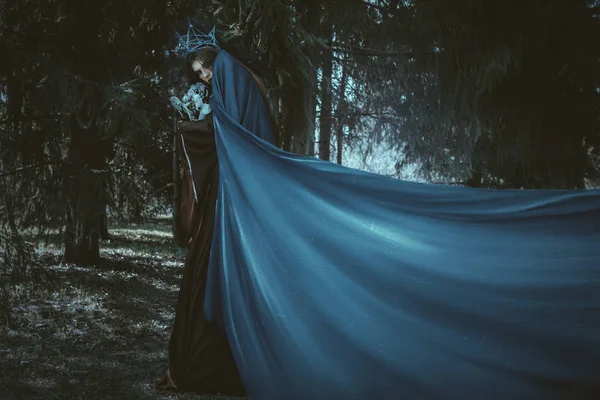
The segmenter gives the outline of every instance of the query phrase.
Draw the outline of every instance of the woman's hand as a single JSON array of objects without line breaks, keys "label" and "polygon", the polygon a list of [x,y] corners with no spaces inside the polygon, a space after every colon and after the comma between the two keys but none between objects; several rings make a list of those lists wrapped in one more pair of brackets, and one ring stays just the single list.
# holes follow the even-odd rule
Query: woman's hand
[{"label": "woman's hand", "polygon": [[196,125],[197,121],[178,120],[177,123],[177,127],[180,132],[188,132],[193,131],[197,129]]},{"label": "woman's hand", "polygon": [[178,120],[177,125],[178,131],[182,133],[198,132],[206,132],[212,130],[212,125],[208,118],[201,121],[196,121]]}]

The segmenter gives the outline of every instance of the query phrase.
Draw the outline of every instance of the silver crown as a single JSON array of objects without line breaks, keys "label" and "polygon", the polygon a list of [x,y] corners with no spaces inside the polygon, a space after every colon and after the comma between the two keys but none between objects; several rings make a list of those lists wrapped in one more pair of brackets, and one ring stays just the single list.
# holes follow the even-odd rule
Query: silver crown
[{"label": "silver crown", "polygon": [[177,46],[173,51],[174,53],[184,57],[203,48],[211,48],[218,51],[221,49],[215,37],[215,26],[207,35],[195,29],[193,25],[189,22],[187,34],[183,35],[177,34],[178,42]]}]

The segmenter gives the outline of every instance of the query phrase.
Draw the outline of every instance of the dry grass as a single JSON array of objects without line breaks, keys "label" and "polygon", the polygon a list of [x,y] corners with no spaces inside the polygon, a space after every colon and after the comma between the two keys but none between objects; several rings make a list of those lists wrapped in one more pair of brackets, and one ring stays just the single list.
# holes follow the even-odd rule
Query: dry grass
[{"label": "dry grass", "polygon": [[60,251],[50,246],[40,249],[45,266],[43,277],[35,296],[28,295],[24,287],[19,286],[11,288],[11,303],[13,311],[9,325],[0,327],[0,399],[181,399],[227,399],[223,397],[160,393],[154,389],[153,380],[166,370],[167,346],[183,263],[184,254],[173,244],[168,221],[158,221],[147,225],[112,228],[110,242],[102,244],[103,265],[96,267],[78,267],[61,263]]}]

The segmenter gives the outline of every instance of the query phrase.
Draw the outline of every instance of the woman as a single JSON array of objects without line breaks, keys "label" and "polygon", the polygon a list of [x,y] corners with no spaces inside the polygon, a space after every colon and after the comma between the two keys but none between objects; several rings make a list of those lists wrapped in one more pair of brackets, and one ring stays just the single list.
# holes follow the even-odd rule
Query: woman
[{"label": "woman", "polygon": [[[254,399],[435,399],[439,398],[592,399],[600,394],[600,246],[600,191],[497,191],[405,182],[282,151],[274,146],[269,112],[258,86],[249,71],[225,51],[219,51],[211,68],[202,61],[195,65],[201,77],[211,82],[211,102],[218,169],[210,187],[219,186],[209,203],[216,202],[215,217],[201,220],[200,229],[211,223],[212,245],[203,247],[205,274],[191,290],[195,296],[186,295],[183,282],[182,296],[193,299],[193,310],[179,306],[174,331],[178,332],[178,321],[202,319],[201,332],[212,331],[210,343],[220,343],[212,358],[205,358],[201,351],[179,365],[205,365],[222,359],[222,370],[238,369],[244,387]],[[175,383],[182,389],[175,366],[172,338],[170,367]],[[199,178],[192,163],[194,182]]]},{"label": "woman", "polygon": [[[169,348],[169,367],[167,373],[156,382],[160,389],[174,389],[212,394],[244,395],[245,391],[225,336],[206,320],[204,313],[204,290],[212,237],[218,184],[218,169],[212,118],[201,121],[178,121],[179,141],[179,159],[183,161],[183,177],[178,227],[181,244],[189,245]],[[212,48],[204,48],[188,55],[187,60],[191,75],[189,80],[203,82],[211,91],[212,65],[219,52]],[[253,71],[239,63],[260,91],[247,93],[247,103],[257,102],[265,108],[267,100],[264,84]],[[265,139],[274,142],[274,126],[261,126]],[[251,129],[258,128],[248,120],[242,118],[239,123],[244,123]]]}]

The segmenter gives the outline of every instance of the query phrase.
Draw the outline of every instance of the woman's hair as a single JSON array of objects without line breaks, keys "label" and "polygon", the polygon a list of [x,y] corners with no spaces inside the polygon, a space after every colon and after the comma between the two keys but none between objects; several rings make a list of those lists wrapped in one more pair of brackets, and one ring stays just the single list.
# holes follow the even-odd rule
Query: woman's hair
[{"label": "woman's hair", "polygon": [[200,62],[205,68],[211,68],[218,53],[218,50],[212,48],[203,48],[195,52],[189,54],[187,58],[188,64],[191,66],[192,63],[196,61]]},{"label": "woman's hair", "polygon": [[197,61],[201,63],[204,67],[212,69],[212,67],[218,53],[218,50],[211,48],[203,48],[194,53],[190,53],[187,57],[186,61],[188,74],[188,79],[191,84],[201,82],[210,89],[209,85],[199,79],[196,73],[191,68],[192,64]]},{"label": "woman's hair", "polygon": [[[212,69],[214,61],[218,53],[218,50],[211,48],[203,48],[195,52],[190,54],[187,59],[188,67],[191,74],[194,74],[191,69],[191,65],[196,61],[202,64],[206,68]],[[262,80],[255,71],[254,71],[241,61],[238,59],[236,60],[248,71],[260,90],[265,100],[268,105],[268,100],[265,86]],[[199,81],[198,80],[197,76],[194,81],[195,82]]]},{"label": "woman's hair", "polygon": [[[206,68],[210,68],[212,71],[213,64],[218,54],[218,50],[211,48],[203,48],[187,56],[188,76],[191,83],[201,82],[210,88],[211,87],[199,79],[196,73],[194,73],[191,67],[194,62],[199,62]],[[266,105],[270,112],[269,112],[275,135],[277,136],[277,132],[276,125],[271,107],[269,107],[270,102],[267,93],[265,85],[263,81],[257,73],[237,58],[235,59],[247,70],[259,89],[262,95]]]}]

